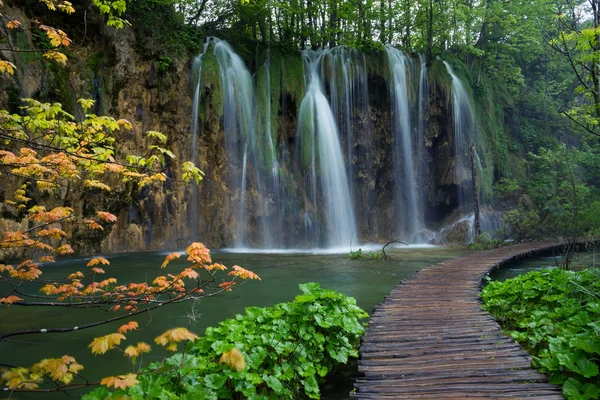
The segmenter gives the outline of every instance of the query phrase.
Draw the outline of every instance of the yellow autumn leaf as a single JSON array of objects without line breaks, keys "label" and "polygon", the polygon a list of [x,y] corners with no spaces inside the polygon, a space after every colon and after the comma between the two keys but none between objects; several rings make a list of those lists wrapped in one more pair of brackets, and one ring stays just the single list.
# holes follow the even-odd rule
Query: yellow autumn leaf
[{"label": "yellow autumn leaf", "polygon": [[53,50],[51,50],[44,53],[43,56],[48,59],[51,60],[58,62],[59,64],[66,65],[67,57],[63,53]]},{"label": "yellow autumn leaf", "polygon": [[0,61],[0,73],[7,73],[11,75],[15,75],[14,74],[16,67],[13,63],[7,61],[1,60]]},{"label": "yellow autumn leaf", "polygon": [[144,342],[138,342],[136,346],[136,350],[137,349],[139,353],[149,353],[151,349],[151,346]]},{"label": "yellow autumn leaf", "polygon": [[204,266],[204,267],[207,271],[220,270],[222,271],[227,270],[227,266],[226,268],[223,264],[217,263],[213,263],[215,264],[212,264]]},{"label": "yellow autumn leaf", "polygon": [[43,379],[39,374],[31,374],[29,369],[21,367],[17,367],[8,370],[2,373],[1,379],[8,388],[12,390],[19,388],[20,389],[30,390],[34,389],[38,387],[38,383],[42,383]]},{"label": "yellow autumn leaf", "polygon": [[65,244],[55,249],[55,252],[60,255],[63,255],[72,254],[75,252],[69,244]]},{"label": "yellow autumn leaf", "polygon": [[89,267],[94,266],[99,264],[108,265],[111,263],[105,258],[103,257],[96,257],[94,258],[93,258],[88,262],[86,266]]},{"label": "yellow autumn leaf", "polygon": [[65,384],[69,384],[74,378],[74,374],[83,369],[83,366],[77,363],[74,357],[66,355],[60,358],[56,358],[44,359],[33,365],[31,369],[32,373],[38,373],[50,376],[51,379],[55,381],[59,381]]},{"label": "yellow autumn leaf", "polygon": [[125,340],[125,336],[119,333],[115,333],[107,335],[101,337],[95,338],[88,346],[91,350],[93,354],[103,354],[112,349],[116,346],[120,344],[121,340]]},{"label": "yellow autumn leaf", "polygon": [[109,387],[113,387],[116,389],[125,389],[128,387],[135,385],[140,382],[136,379],[137,375],[131,373],[126,375],[112,376],[101,379],[101,384]]},{"label": "yellow autumn leaf", "polygon": [[85,180],[84,183],[85,186],[98,189],[103,190],[110,192],[111,190],[110,186],[107,185],[99,181],[95,180]]},{"label": "yellow autumn leaf", "polygon": [[131,358],[136,358],[138,355],[139,357],[139,352],[137,348],[134,346],[130,345],[124,350],[124,354]]},{"label": "yellow autumn leaf", "polygon": [[89,110],[90,109],[94,106],[95,102],[95,100],[91,99],[78,99],[77,101],[85,111]]},{"label": "yellow autumn leaf", "polygon": [[185,340],[194,341],[199,337],[187,329],[181,327],[168,330],[159,336],[155,338],[154,342],[162,346],[166,346],[168,351],[174,351],[177,343]]},{"label": "yellow autumn leaf", "polygon": [[73,7],[71,2],[67,1],[63,1],[62,3],[57,6],[59,10],[68,14],[72,14],[76,11],[75,10]]},{"label": "yellow autumn leaf", "polygon": [[71,40],[64,31],[48,26],[44,25],[40,25],[39,28],[45,31],[47,35],[50,40],[51,45],[54,47],[64,46],[68,46],[71,44]]},{"label": "yellow autumn leaf", "polygon": [[55,1],[56,0],[40,0],[40,2],[44,3],[47,7],[49,10],[54,11],[56,10]]},{"label": "yellow autumn leaf", "polygon": [[10,29],[18,29],[22,27],[22,25],[20,21],[16,20],[10,20],[6,25],[7,28]]},{"label": "yellow autumn leaf", "polygon": [[161,268],[165,268],[172,260],[177,259],[181,257],[181,253],[177,252],[173,252],[165,257],[165,259],[161,265]]},{"label": "yellow autumn leaf", "polygon": [[119,125],[127,130],[131,130],[133,127],[133,125],[128,120],[124,119],[119,119],[117,122]]},{"label": "yellow autumn leaf", "polygon": [[225,364],[233,370],[238,372],[243,371],[246,367],[246,363],[245,359],[243,355],[237,348],[235,348],[223,353],[218,363]]}]

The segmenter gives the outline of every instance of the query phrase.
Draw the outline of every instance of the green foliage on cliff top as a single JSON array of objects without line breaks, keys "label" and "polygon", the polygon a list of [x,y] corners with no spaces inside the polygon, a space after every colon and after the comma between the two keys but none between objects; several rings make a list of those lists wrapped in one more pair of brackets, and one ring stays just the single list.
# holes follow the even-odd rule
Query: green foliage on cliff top
[{"label": "green foliage on cliff top", "polygon": [[154,0],[145,0],[143,1],[131,1],[127,6],[126,19],[130,21],[136,33],[138,45],[146,57],[164,56],[176,59],[199,53],[202,41],[202,31],[194,26],[186,25],[182,15],[175,11],[170,1]]},{"label": "green foliage on cliff top", "polygon": [[448,93],[448,98],[451,102],[451,90],[452,80],[450,75],[449,75],[445,66],[441,60],[435,59],[431,63],[428,67],[428,78],[431,90],[435,90],[435,88],[439,86],[444,92]]}]

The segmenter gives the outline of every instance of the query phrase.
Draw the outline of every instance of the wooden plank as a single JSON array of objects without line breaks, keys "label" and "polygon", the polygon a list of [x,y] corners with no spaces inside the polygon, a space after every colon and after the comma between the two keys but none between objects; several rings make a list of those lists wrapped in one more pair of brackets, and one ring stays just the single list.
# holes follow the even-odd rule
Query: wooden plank
[{"label": "wooden plank", "polygon": [[528,243],[476,253],[428,267],[404,281],[390,292],[383,302],[375,308],[360,348],[359,375],[350,399],[373,399],[502,398],[508,399],[537,397],[547,399],[563,399],[560,386],[549,384],[547,377],[530,368],[531,358],[510,338],[503,335],[498,324],[481,308],[479,296],[482,277],[491,270],[512,260],[543,251],[547,251],[558,244],[552,243]]}]

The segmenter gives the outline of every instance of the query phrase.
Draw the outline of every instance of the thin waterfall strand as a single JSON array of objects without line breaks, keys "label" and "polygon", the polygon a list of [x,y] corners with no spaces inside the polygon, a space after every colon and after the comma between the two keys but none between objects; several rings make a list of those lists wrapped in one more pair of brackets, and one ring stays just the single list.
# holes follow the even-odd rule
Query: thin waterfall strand
[{"label": "thin waterfall strand", "polygon": [[417,204],[417,193],[414,170],[411,112],[409,102],[409,86],[408,71],[411,61],[403,52],[390,45],[386,45],[386,52],[388,56],[391,76],[393,108],[394,112],[392,125],[395,142],[394,155],[394,168],[396,184],[395,198],[396,202],[396,226],[397,234],[400,239],[411,240],[413,236],[419,229],[419,220]]}]

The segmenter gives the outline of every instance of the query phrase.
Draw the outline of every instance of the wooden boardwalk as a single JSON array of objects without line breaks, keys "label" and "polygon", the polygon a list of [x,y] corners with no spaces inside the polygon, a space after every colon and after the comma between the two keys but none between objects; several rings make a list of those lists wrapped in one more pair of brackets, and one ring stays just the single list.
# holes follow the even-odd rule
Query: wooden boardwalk
[{"label": "wooden boardwalk", "polygon": [[425,268],[396,287],[374,311],[360,348],[359,377],[355,383],[355,392],[350,394],[350,399],[371,399],[506,398],[524,398],[563,399],[560,386],[548,383],[547,377],[530,368],[531,357],[511,339],[503,334],[499,326],[487,312],[482,310],[479,296],[483,276],[491,270],[503,264],[526,256],[550,250],[557,245],[549,243],[528,243],[480,252]]}]

